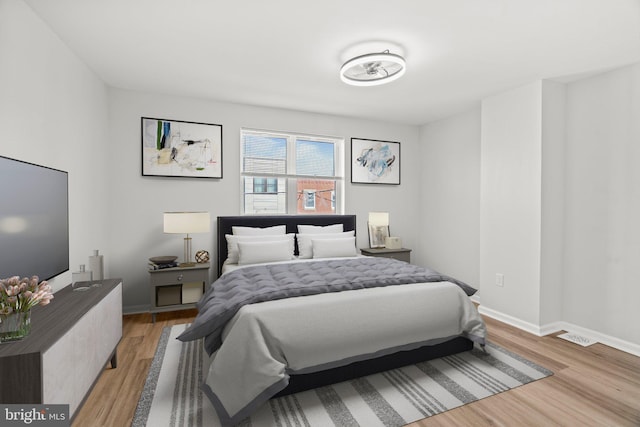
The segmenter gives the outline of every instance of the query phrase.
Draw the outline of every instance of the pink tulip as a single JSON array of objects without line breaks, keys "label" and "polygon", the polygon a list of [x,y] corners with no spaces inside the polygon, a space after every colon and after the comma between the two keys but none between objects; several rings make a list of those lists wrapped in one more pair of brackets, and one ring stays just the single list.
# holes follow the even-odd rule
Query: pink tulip
[{"label": "pink tulip", "polygon": [[30,278],[25,277],[21,278],[18,276],[13,276],[5,279],[0,279],[0,314],[6,314],[17,311],[22,312],[30,310],[34,305],[48,305],[53,296],[51,287],[46,280],[38,283],[38,276],[33,276]]}]

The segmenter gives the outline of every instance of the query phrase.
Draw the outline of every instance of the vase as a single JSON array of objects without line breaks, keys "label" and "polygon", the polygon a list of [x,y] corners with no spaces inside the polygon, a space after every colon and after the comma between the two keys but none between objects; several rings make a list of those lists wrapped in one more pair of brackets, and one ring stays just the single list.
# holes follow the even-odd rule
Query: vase
[{"label": "vase", "polygon": [[29,335],[31,328],[31,321],[30,319],[31,311],[24,312],[16,312],[6,315],[0,315],[0,343],[3,342],[20,340]]}]

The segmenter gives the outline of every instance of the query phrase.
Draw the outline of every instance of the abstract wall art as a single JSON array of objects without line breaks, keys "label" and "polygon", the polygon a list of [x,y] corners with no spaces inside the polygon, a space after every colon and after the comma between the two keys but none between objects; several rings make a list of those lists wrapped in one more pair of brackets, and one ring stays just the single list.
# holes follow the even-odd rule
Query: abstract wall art
[{"label": "abstract wall art", "polygon": [[400,185],[400,143],[396,142],[353,138],[351,140],[351,183],[383,184]]},{"label": "abstract wall art", "polygon": [[142,159],[142,176],[148,176],[222,178],[222,125],[141,117]]}]

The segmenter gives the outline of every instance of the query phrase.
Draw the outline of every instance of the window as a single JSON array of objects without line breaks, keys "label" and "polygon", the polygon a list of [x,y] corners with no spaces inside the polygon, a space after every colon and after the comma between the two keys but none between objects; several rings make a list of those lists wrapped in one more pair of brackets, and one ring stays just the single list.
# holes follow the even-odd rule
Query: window
[{"label": "window", "polygon": [[277,193],[278,184],[278,180],[274,178],[253,178],[253,193],[270,193],[272,194]]},{"label": "window", "polygon": [[344,169],[344,140],[340,138],[292,134],[288,133],[241,129],[241,173],[243,197],[243,213],[250,214],[315,213],[319,214],[342,213],[343,209],[341,198],[343,193]]},{"label": "window", "polygon": [[303,199],[304,209],[307,210],[315,210],[316,206],[316,191],[314,190],[306,189],[304,190],[303,191]]}]

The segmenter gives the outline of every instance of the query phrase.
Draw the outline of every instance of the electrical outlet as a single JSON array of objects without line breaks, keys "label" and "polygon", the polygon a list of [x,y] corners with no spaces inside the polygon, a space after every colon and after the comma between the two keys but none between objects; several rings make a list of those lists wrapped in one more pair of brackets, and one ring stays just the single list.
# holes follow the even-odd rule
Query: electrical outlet
[{"label": "electrical outlet", "polygon": [[496,286],[500,287],[504,287],[504,274],[498,273],[496,273]]}]

